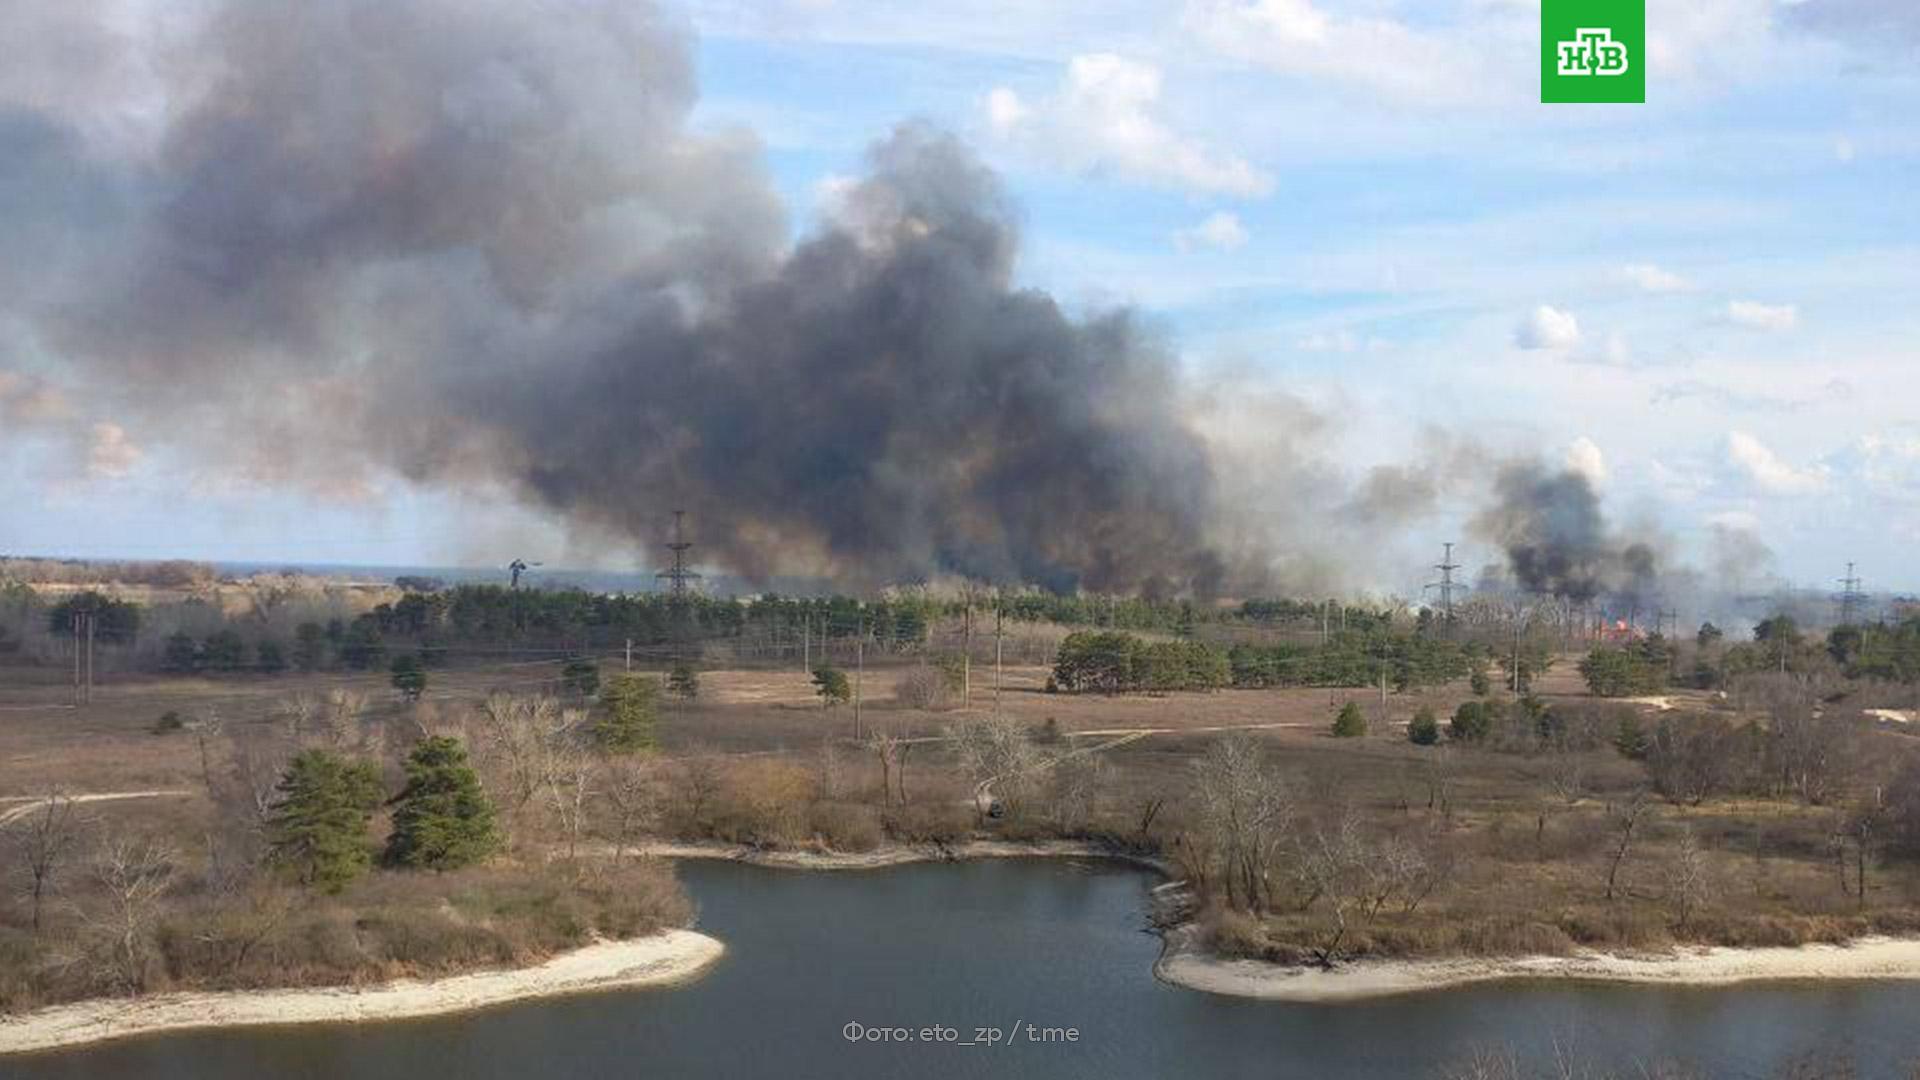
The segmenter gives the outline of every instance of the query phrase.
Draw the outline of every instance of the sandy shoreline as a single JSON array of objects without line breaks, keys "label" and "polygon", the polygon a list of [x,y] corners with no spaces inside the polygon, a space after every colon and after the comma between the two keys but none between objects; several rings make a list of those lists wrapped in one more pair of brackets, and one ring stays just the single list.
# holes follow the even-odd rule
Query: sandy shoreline
[{"label": "sandy shoreline", "polygon": [[1920,979],[1920,939],[1866,937],[1844,945],[1754,948],[1681,948],[1669,954],[1635,955],[1588,953],[1565,956],[1358,961],[1332,969],[1288,967],[1256,960],[1231,960],[1205,956],[1192,945],[1193,927],[1172,931],[1154,973],[1167,983],[1205,992],[1283,1002],[1322,1003],[1362,1000],[1500,980],[1542,979],[1704,987],[1773,980],[1841,980]]},{"label": "sandy shoreline", "polygon": [[456,1013],[519,1000],[598,990],[666,985],[689,980],[713,964],[725,952],[721,941],[690,930],[674,930],[638,939],[595,943],[527,968],[484,971],[431,980],[405,980],[367,988],[338,987],[255,991],[183,992],[136,999],[94,999],[0,1018],[0,1055],[61,1048],[137,1035],[197,1028],[396,1020]]},{"label": "sandy shoreline", "polygon": [[633,853],[652,857],[725,860],[776,868],[819,870],[866,870],[929,862],[948,862],[987,858],[1053,857],[1113,859],[1131,863],[1165,874],[1168,866],[1152,857],[1119,851],[1101,845],[1077,841],[1016,842],[977,840],[951,845],[922,844],[890,846],[859,853],[767,850],[738,845],[687,843],[667,841],[644,843],[628,850]]}]

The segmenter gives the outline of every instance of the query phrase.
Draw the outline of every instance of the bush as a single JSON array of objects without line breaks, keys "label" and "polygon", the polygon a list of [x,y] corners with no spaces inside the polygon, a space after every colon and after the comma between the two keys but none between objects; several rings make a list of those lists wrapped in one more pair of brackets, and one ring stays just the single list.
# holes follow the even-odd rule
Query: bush
[{"label": "bush", "polygon": [[391,683],[408,701],[418,701],[427,688],[427,675],[424,664],[418,655],[407,654],[395,658],[391,665]]},{"label": "bush", "polygon": [[1457,708],[1449,724],[1449,736],[1454,742],[1483,742],[1492,731],[1494,705],[1470,700]]},{"label": "bush", "polygon": [[962,806],[943,803],[916,803],[892,808],[882,819],[886,832],[896,840],[905,843],[955,843],[971,835],[973,820],[972,813]]},{"label": "bush", "polygon": [[1436,716],[1431,708],[1423,706],[1415,714],[1408,726],[1408,740],[1415,745],[1428,746],[1437,744],[1440,737],[1440,731]]},{"label": "bush", "polygon": [[264,674],[278,674],[287,670],[288,662],[280,644],[273,641],[261,641],[255,646],[256,668]]},{"label": "bush", "polygon": [[926,711],[943,710],[953,707],[955,699],[952,689],[944,672],[924,666],[912,669],[901,679],[896,689],[896,696],[899,702],[906,707]]},{"label": "bush", "polygon": [[822,666],[815,669],[812,675],[812,682],[816,689],[816,693],[822,700],[824,706],[829,708],[851,701],[851,685],[844,671],[830,666]]},{"label": "bush", "polygon": [[1367,722],[1358,704],[1354,702],[1348,702],[1340,710],[1332,726],[1332,735],[1341,738],[1352,738],[1364,736],[1367,732]]},{"label": "bush", "polygon": [[169,710],[160,716],[150,728],[151,733],[157,735],[171,734],[184,730],[186,725],[185,718],[176,711]]},{"label": "bush", "polygon": [[878,815],[869,807],[851,803],[822,801],[814,804],[809,811],[810,825],[815,838],[829,850],[845,852],[867,852],[879,847],[884,837]]},{"label": "bush", "polygon": [[1620,716],[1613,739],[1614,748],[1624,757],[1635,760],[1644,759],[1649,748],[1650,740],[1637,713],[1629,711]]},{"label": "bush", "polygon": [[599,665],[591,659],[577,657],[567,661],[563,666],[561,676],[563,688],[569,693],[580,698],[589,698],[598,692],[600,685]]},{"label": "bush", "polygon": [[1629,648],[1596,648],[1580,663],[1579,669],[1591,692],[1597,696],[1620,697],[1653,693],[1666,685],[1668,670],[1664,649],[1657,651],[1643,647]]},{"label": "bush", "polygon": [[689,664],[681,663],[674,666],[668,676],[666,683],[667,692],[690,702],[698,697],[699,689],[698,672]]}]

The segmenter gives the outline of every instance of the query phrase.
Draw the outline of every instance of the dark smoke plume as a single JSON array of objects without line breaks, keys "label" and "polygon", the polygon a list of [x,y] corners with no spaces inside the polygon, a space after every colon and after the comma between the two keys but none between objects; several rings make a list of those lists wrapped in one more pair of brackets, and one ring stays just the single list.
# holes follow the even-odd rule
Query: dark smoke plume
[{"label": "dark smoke plume", "polygon": [[795,245],[750,139],[687,129],[696,94],[684,33],[641,1],[235,0],[169,23],[163,47],[106,31],[60,5],[20,5],[0,19],[10,41],[96,63],[47,67],[0,92],[0,364],[25,355],[145,438],[185,442],[266,482],[351,487],[356,473],[391,471],[423,483],[503,486],[590,536],[644,550],[678,507],[698,521],[702,558],[756,578],[792,571],[872,583],[951,573],[1058,587],[1213,593],[1230,571],[1210,542],[1220,506],[1207,448],[1189,421],[1172,359],[1125,311],[1073,318],[1049,296],[1012,285],[1019,234],[998,182],[949,136],[911,125],[880,141],[833,222]]},{"label": "dark smoke plume", "polygon": [[1494,504],[1483,511],[1472,524],[1476,535],[1499,546],[1506,555],[1506,569],[1518,589],[1581,603],[1607,598],[1633,604],[1654,600],[1661,588],[1657,553],[1652,543],[1622,538],[1611,529],[1589,477],[1575,470],[1553,470],[1536,462],[1520,462],[1502,468],[1494,481]]}]

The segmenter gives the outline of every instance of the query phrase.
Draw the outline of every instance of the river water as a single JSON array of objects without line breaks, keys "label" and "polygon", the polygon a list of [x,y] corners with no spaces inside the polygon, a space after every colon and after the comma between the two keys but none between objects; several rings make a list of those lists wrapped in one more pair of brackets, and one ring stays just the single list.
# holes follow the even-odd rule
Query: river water
[{"label": "river water", "polygon": [[[1656,1061],[1681,1061],[1712,1077],[1769,1077],[1796,1058],[1850,1058],[1860,1077],[1911,1076],[1905,1066],[1920,1058],[1920,982],[1774,984],[1695,990],[1534,982],[1487,985],[1353,1004],[1313,1006],[1216,997],[1161,985],[1150,974],[1161,942],[1146,929],[1147,874],[1114,863],[1012,858],[839,873],[774,870],[720,862],[684,862],[680,873],[701,907],[700,928],[726,941],[728,955],[702,981],[681,987],[592,995],[509,1006],[463,1016],[375,1025],[213,1031],[149,1037],[47,1055],[0,1059],[0,1078],[238,1080],[343,1077],[443,1080],[495,1078],[1202,1077],[1394,1078],[1435,1076],[1479,1047],[1511,1048],[1524,1058],[1551,1059],[1556,1047],[1625,1070]],[[847,1041],[848,1025],[905,1030],[910,1041]]]}]

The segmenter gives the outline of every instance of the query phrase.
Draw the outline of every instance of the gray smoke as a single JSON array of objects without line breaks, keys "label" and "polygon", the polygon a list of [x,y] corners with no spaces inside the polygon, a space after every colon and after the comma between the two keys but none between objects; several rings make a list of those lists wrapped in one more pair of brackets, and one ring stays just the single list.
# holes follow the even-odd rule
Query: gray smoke
[{"label": "gray smoke", "polygon": [[601,3],[450,0],[235,1],[177,17],[143,46],[59,5],[20,5],[4,18],[7,37],[43,57],[93,56],[82,69],[49,61],[18,85],[0,79],[0,321],[0,366],[41,367],[133,427],[245,466],[259,480],[351,488],[363,474],[392,470],[421,483],[502,486],[587,535],[645,550],[678,507],[694,515],[704,559],[749,576],[816,572],[852,582],[919,580],[943,572],[1056,587],[1212,593],[1230,571],[1211,541],[1221,511],[1207,449],[1188,418],[1173,358],[1124,310],[1073,318],[1049,296],[1012,285],[1019,230],[997,181],[948,135],[909,124],[879,142],[830,225],[795,244],[750,138],[688,129],[696,94],[685,33],[640,0]]},{"label": "gray smoke", "polygon": [[1632,606],[1649,602],[1661,595],[1660,565],[1655,545],[1647,540],[1619,536],[1609,523],[1590,479],[1576,470],[1553,470],[1537,462],[1517,462],[1501,468],[1494,481],[1494,502],[1472,522],[1475,535],[1500,547],[1506,558],[1505,570],[1518,589],[1581,603],[1604,599]]}]

